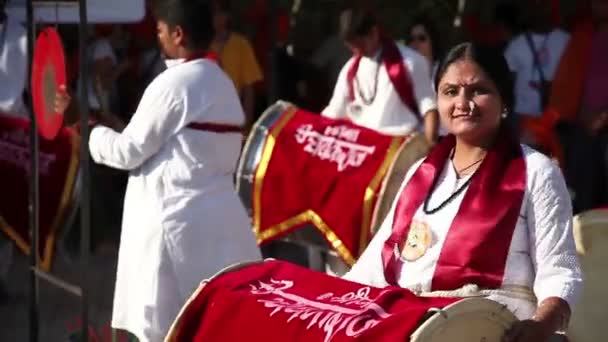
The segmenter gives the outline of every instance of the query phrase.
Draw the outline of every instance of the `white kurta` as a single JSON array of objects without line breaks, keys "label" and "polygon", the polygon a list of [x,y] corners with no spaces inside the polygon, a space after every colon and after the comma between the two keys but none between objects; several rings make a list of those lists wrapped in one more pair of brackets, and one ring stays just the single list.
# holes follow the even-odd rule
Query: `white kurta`
[{"label": "white kurta", "polygon": [[[561,172],[556,165],[546,157],[526,146],[522,146],[526,164],[526,189],[520,214],[509,249],[503,280],[503,287],[516,286],[530,288],[539,302],[549,297],[560,297],[567,301],[572,308],[580,293],[582,284],[582,276],[576,253],[572,230],[572,211],[569,195]],[[404,261],[398,285],[417,291],[427,292],[431,291],[435,266],[451,224],[467,191],[463,191],[456,199],[439,211],[431,215],[426,215],[420,206],[413,219],[425,221],[433,233],[433,243],[424,256],[413,262]],[[366,284],[383,287],[387,285],[384,275],[381,253],[384,243],[391,234],[396,200],[382,226],[366,250],[345,278]],[[458,181],[451,160],[447,161],[437,186],[430,199],[429,208],[435,208],[455,191],[465,180]],[[493,294],[490,298],[508,306],[521,319],[531,318],[536,308],[536,304],[526,300]],[[403,188],[420,164],[420,161],[409,172],[402,186]]]},{"label": "white kurta", "polygon": [[4,24],[0,24],[0,112],[6,114],[21,117],[28,117],[28,113],[24,104],[22,95],[26,86],[27,72],[27,37],[25,28],[18,22],[8,17]]},{"label": "white kurta", "polygon": [[[360,61],[356,76],[357,81],[354,85],[355,100],[351,102],[348,96],[348,87],[347,74],[355,58],[352,58],[345,64],[340,73],[330,103],[322,112],[324,116],[335,118],[348,118],[357,124],[390,135],[405,135],[413,131],[421,126],[415,115],[402,101],[391,81],[383,62],[376,58],[371,58],[363,56]],[[422,116],[429,111],[436,108],[435,97],[430,76],[429,65],[426,59],[418,53],[410,48],[397,43],[398,48],[403,58],[403,62],[409,74],[415,98]],[[371,104],[366,104],[357,90],[358,86],[366,99],[372,98],[377,84],[375,99]]]},{"label": "white kurta", "polygon": [[246,212],[233,188],[232,179],[241,145],[241,134],[220,134],[189,129],[184,126],[192,122],[204,122],[239,125],[243,124],[244,116],[236,91],[228,78],[214,62],[199,59],[173,66],[158,76],[147,88],[131,121],[122,134],[105,127],[98,127],[92,131],[89,145],[92,158],[97,162],[120,169],[131,170],[125,200],[112,323],[113,327],[130,331],[142,341],[161,341],[185,301],[202,280],[209,277],[228,264],[261,258]]}]

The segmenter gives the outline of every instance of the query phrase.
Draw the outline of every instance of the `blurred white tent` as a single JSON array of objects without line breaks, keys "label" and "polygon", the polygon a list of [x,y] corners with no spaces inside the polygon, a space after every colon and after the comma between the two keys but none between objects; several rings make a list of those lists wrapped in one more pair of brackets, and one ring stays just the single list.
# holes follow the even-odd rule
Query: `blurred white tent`
[{"label": "blurred white tent", "polygon": [[[89,23],[116,23],[137,22],[143,19],[145,12],[145,0],[87,0],[87,15]],[[79,8],[78,1],[73,0],[71,1],[34,1],[34,21],[38,23],[79,23]],[[8,0],[7,11],[11,17],[18,18],[25,22],[26,18],[26,12],[25,5],[28,0]]]}]

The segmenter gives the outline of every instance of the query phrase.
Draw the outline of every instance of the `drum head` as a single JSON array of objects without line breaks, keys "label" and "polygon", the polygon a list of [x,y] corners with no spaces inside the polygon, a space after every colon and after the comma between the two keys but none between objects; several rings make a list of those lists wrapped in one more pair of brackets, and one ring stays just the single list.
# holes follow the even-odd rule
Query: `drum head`
[{"label": "drum head", "polygon": [[470,342],[475,341],[496,342],[500,342],[505,332],[517,319],[506,307],[494,301],[483,298],[467,298],[450,305],[439,311],[432,316],[421,325],[414,333],[411,338],[410,342],[443,342],[447,341],[456,342]]},{"label": "drum head", "polygon": [[59,113],[54,110],[55,102],[55,98],[60,86],[66,84],[66,72],[63,46],[56,30],[52,28],[47,28],[40,33],[36,42],[33,59],[32,74],[32,89],[33,109],[37,120],[39,133],[44,138],[48,140],[54,139],[57,135],[63,123],[63,113]]},{"label": "drum head", "polygon": [[282,101],[278,101],[266,110],[253,126],[241,153],[237,169],[236,186],[236,190],[240,197],[250,216],[252,216],[252,208],[253,184],[257,167],[259,165],[270,128],[278,121],[288,108],[293,107],[290,103]]},{"label": "drum head", "polygon": [[573,341],[581,342],[606,341],[606,332],[600,328],[608,316],[608,273],[608,210],[592,210],[580,214],[574,217],[574,233],[579,259],[584,275],[584,290],[578,302],[573,311],[568,334]]},{"label": "drum head", "polygon": [[424,135],[417,133],[413,133],[402,145],[399,150],[395,159],[391,165],[383,182],[378,196],[378,200],[375,208],[371,226],[372,234],[377,232],[391,207],[396,196],[402,184],[407,172],[414,163],[424,157],[429,152],[429,145]]},{"label": "drum head", "polygon": [[608,246],[608,209],[600,209],[587,211],[575,216],[573,220],[574,236],[578,253],[584,255],[591,253],[592,249],[596,249],[593,245],[599,245],[599,251],[606,251],[606,246]]}]

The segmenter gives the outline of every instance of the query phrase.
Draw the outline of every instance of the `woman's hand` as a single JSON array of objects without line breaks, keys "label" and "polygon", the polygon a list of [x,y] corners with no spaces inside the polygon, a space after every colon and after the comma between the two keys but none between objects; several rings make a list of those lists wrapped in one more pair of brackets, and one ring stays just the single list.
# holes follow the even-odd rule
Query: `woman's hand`
[{"label": "woman's hand", "polygon": [[503,342],[547,342],[557,331],[561,331],[566,329],[568,325],[570,314],[570,308],[568,303],[563,299],[556,297],[549,297],[540,303],[533,317],[530,319],[517,322],[506,332],[503,338]]},{"label": "woman's hand", "polygon": [[547,342],[554,332],[550,325],[543,322],[531,319],[516,322],[506,333],[501,342]]}]

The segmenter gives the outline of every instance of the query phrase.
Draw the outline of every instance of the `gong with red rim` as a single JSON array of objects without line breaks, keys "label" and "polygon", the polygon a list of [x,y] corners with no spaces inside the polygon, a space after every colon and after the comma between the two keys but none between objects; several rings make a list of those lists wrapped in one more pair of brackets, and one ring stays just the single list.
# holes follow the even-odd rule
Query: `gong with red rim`
[{"label": "gong with red rim", "polygon": [[56,112],[54,109],[56,96],[61,86],[66,84],[66,71],[63,45],[57,31],[53,28],[46,28],[38,36],[34,50],[32,70],[32,90],[33,108],[38,124],[38,130],[40,135],[44,138],[50,140],[54,139],[57,135],[63,124],[63,113]]}]

